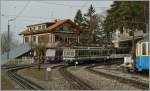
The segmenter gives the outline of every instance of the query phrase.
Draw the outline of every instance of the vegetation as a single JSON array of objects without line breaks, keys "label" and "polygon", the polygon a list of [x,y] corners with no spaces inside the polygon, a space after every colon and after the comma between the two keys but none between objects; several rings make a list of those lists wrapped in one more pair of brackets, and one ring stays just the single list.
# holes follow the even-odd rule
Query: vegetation
[{"label": "vegetation", "polygon": [[81,29],[83,29],[84,25],[84,18],[83,18],[81,10],[79,9],[76,14],[74,20],[75,24],[79,26],[80,26]]},{"label": "vegetation", "polygon": [[37,43],[29,43],[31,44],[34,51],[33,51],[32,50],[32,54],[34,54],[33,52],[35,52],[35,53],[36,54],[34,59],[38,62],[38,67],[39,71],[41,68],[41,64],[44,60],[44,58],[46,51],[46,43],[40,42],[42,43],[35,44]]},{"label": "vegetation", "polygon": [[136,30],[143,30],[145,33],[146,29],[146,23],[148,23],[148,1],[141,1],[143,2],[139,1],[114,1],[114,3],[112,4],[110,9],[108,10],[107,11],[108,14],[107,15],[104,26],[105,31],[111,32],[109,31],[116,31],[114,30],[118,29],[122,32],[123,32],[123,28],[133,30],[133,31]]},{"label": "vegetation", "polygon": [[[134,34],[134,32],[132,31],[139,30],[143,30],[143,32],[148,32],[148,28],[147,30],[149,17],[148,12],[148,1],[114,1],[112,5],[111,4],[111,8],[107,10],[107,12],[106,16],[104,16],[97,14],[95,8],[91,5],[88,10],[87,13],[84,14],[84,16],[82,15],[81,10],[78,10],[78,11],[75,17],[75,23],[81,27],[83,28],[80,28],[84,31],[82,35],[81,33],[81,36],[84,36],[88,38],[88,42],[92,43],[93,42],[97,42],[99,41],[96,40],[101,40],[99,43],[101,43],[103,44],[110,42],[110,37],[111,33],[117,30],[120,30],[121,32],[121,33],[126,29],[130,30],[130,33],[131,31],[133,36]],[[134,35],[133,37],[133,41],[132,42],[134,47]],[[97,37],[97,35],[100,35],[100,37]],[[102,40],[104,40],[105,40],[105,42],[103,41]],[[88,36],[85,36],[86,35]]]},{"label": "vegetation", "polygon": [[104,30],[109,33],[113,31],[116,31],[117,29],[121,31],[121,33],[126,29],[127,31],[127,29],[131,31],[133,37],[132,42],[132,51],[133,57],[135,56],[134,54],[135,50],[134,31],[137,30],[143,30],[143,32],[148,32],[148,28],[147,30],[148,24],[148,19],[149,21],[148,14],[148,1],[141,1],[143,2],[139,1],[114,1],[114,2],[111,6],[111,8],[106,12],[108,13],[104,23]]},{"label": "vegetation", "polygon": [[[96,15],[96,11],[95,8],[91,5],[88,10],[87,13],[86,12],[83,16],[81,10],[78,10],[75,16],[74,21],[76,24],[77,25],[79,25],[82,30],[83,30],[81,34],[81,37],[87,38],[87,40],[83,40],[88,42],[89,43],[95,42],[94,43],[98,40],[95,39],[97,39],[96,35],[99,34],[97,35],[101,34],[100,35],[104,34],[102,33],[102,29],[103,31],[102,27],[104,19],[104,16],[97,14]],[[102,35],[101,37],[103,37]]]},{"label": "vegetation", "polygon": [[[13,32],[10,32],[11,36],[9,37],[9,42],[8,42],[8,34],[7,34],[7,31],[5,31],[1,33],[1,53],[3,54],[3,53],[7,52],[8,50],[10,50],[14,48],[18,45],[18,42],[17,41],[15,41],[15,39],[13,38],[13,34],[15,34]],[[8,45],[8,43],[10,44]],[[8,47],[9,46],[9,47]],[[9,48],[9,49],[8,48]]]}]

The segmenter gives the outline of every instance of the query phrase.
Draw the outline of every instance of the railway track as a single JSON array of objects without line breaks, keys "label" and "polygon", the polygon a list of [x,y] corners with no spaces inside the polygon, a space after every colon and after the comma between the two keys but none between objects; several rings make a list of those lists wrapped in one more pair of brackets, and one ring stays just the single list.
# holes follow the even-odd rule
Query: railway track
[{"label": "railway track", "polygon": [[126,78],[111,74],[100,71],[97,71],[92,68],[98,65],[93,65],[95,66],[90,66],[86,67],[86,69],[87,71],[98,75],[103,76],[110,79],[116,80],[122,83],[129,84],[137,88],[144,90],[148,90],[149,88],[149,84],[139,81],[131,79]]},{"label": "railway track", "polygon": [[15,67],[15,66],[10,68],[7,72],[8,76],[13,80],[24,89],[27,90],[44,90],[44,88],[33,82],[17,74],[17,72],[18,70],[26,68],[31,67],[31,64],[30,66],[26,66],[18,67],[20,66]]},{"label": "railway track", "polygon": [[82,90],[94,90],[94,88],[83,81],[79,78],[75,76],[68,71],[67,72],[67,68],[70,66],[64,66],[59,69],[59,70],[62,75],[70,84],[74,86],[75,89]]}]

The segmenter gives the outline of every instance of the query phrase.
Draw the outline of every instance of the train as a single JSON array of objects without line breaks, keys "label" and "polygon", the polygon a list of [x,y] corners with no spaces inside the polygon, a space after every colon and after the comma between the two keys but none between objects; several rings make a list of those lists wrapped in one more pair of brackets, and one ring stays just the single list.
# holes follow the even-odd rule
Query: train
[{"label": "train", "polygon": [[149,63],[150,57],[149,46],[149,42],[147,41],[142,40],[140,41],[136,44],[136,51],[135,64],[135,68],[138,72],[139,71],[149,70]]},{"label": "train", "polygon": [[[116,57],[120,54],[131,54],[131,48],[127,47],[111,48],[95,47],[68,47],[64,48],[54,49],[49,49],[46,54],[47,62],[50,63],[64,62],[68,64],[75,64],[77,61],[78,63],[91,62],[98,61],[110,59],[113,53],[114,55],[115,53]],[[149,42],[147,41],[142,41],[144,40],[137,42],[136,44],[135,57],[133,60],[132,57],[126,61],[130,62],[132,61],[133,66],[128,66],[129,69],[133,69],[132,68],[137,71],[141,71],[148,70],[149,72],[149,60],[150,56],[149,49]],[[126,66],[129,65],[128,63]]]},{"label": "train", "polygon": [[66,63],[70,64],[74,64],[76,62],[80,63],[89,62],[93,62],[98,61],[105,60],[109,59],[112,54],[129,54],[130,50],[131,49],[127,47],[126,49],[126,47],[114,48],[106,48],[108,49],[101,47],[76,47],[74,48],[67,48],[63,49],[63,61]]},{"label": "train", "polygon": [[124,64],[121,65],[122,68],[130,72],[148,72],[149,70],[149,62],[150,58],[149,47],[149,42],[145,40],[140,40],[142,41],[138,41],[136,44],[136,45],[135,49],[131,52],[132,56],[131,55],[127,57],[124,57]]},{"label": "train", "polygon": [[59,63],[63,61],[62,58],[63,49],[59,48],[55,49],[47,49],[46,54],[45,63]]}]

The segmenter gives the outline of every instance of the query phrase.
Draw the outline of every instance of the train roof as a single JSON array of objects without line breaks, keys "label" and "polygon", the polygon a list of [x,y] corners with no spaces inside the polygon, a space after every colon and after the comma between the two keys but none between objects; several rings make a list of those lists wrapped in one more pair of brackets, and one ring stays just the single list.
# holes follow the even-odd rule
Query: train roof
[{"label": "train roof", "polygon": [[80,46],[78,47],[72,47],[70,48],[77,49],[102,49],[104,47],[88,47]]},{"label": "train roof", "polygon": [[146,39],[144,39],[139,41],[136,43],[148,42],[150,42]]}]

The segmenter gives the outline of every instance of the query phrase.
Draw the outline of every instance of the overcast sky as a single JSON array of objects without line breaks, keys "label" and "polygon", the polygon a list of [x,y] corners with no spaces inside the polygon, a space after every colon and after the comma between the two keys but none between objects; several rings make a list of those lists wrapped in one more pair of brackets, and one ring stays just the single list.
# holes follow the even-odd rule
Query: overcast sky
[{"label": "overcast sky", "polygon": [[39,23],[46,22],[54,21],[54,19],[69,19],[73,20],[73,19],[75,15],[77,10],[80,9],[82,10],[82,13],[88,12],[87,11],[91,3],[95,8],[97,13],[101,14],[107,9],[108,9],[113,2],[114,1],[105,1],[101,0],[103,1],[2,1],[1,4],[1,30],[3,31],[7,31],[8,18],[9,19],[17,18],[15,20],[10,22],[10,31],[14,31],[14,35],[13,36],[18,39],[15,39],[21,42],[22,41],[18,34],[25,29],[26,26],[31,24],[35,24]]}]

